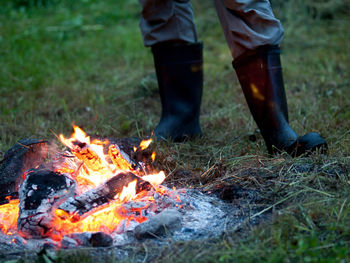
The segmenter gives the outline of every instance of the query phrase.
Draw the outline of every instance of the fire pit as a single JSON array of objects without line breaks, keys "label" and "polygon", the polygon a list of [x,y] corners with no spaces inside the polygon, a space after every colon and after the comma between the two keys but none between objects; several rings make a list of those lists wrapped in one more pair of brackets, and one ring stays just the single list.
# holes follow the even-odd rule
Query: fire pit
[{"label": "fire pit", "polygon": [[198,191],[187,189],[170,189],[162,184],[166,176],[163,171],[154,171],[151,165],[157,155],[148,149],[153,139],[144,140],[139,143],[135,141],[93,139],[77,126],[74,126],[74,133],[69,139],[60,134],[59,139],[68,150],[61,150],[46,141],[31,139],[22,140],[7,152],[0,164],[0,182],[1,186],[0,199],[0,244],[8,244],[16,248],[36,249],[46,247],[69,248],[83,246],[107,246],[128,244],[149,238],[159,238],[169,236],[176,240],[185,240],[219,235],[229,226],[238,225],[244,220],[241,209],[228,204],[215,197],[206,195]]}]

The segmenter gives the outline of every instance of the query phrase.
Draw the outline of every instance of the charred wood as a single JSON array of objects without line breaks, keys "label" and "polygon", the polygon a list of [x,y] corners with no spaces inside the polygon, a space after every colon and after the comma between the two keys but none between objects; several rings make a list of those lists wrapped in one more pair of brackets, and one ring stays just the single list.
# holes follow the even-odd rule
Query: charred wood
[{"label": "charred wood", "polygon": [[20,208],[18,220],[17,222],[18,228],[26,237],[37,238],[45,237],[49,233],[53,226],[53,221],[55,216],[54,209],[61,203],[67,199],[69,195],[73,195],[75,190],[75,183],[68,175],[57,173],[47,169],[39,169],[35,170],[30,170],[25,180],[20,187],[19,195],[20,201]]},{"label": "charred wood", "polygon": [[141,150],[139,146],[141,141],[139,138],[130,137],[132,138],[120,138],[122,139],[109,138],[110,144],[111,145],[113,144],[118,146],[123,157],[129,162],[136,171],[140,171],[146,173],[153,171],[155,169],[150,164],[151,156],[154,150],[151,144],[151,146],[143,150]]},{"label": "charred wood", "polygon": [[151,184],[145,181],[141,178],[130,172],[126,172],[124,173],[120,173],[110,179],[96,188],[90,190],[78,196],[68,198],[68,200],[61,204],[58,208],[65,213],[60,213],[63,219],[64,218],[68,217],[70,221],[75,222],[81,220],[83,216],[87,216],[87,213],[100,206],[108,203],[114,199],[116,195],[122,192],[123,188],[127,186],[130,183],[136,180],[136,193],[146,190],[151,188]]},{"label": "charred wood", "polygon": [[22,180],[22,176],[25,171],[31,168],[35,167],[44,163],[45,158],[47,158],[48,152],[48,141],[36,139],[29,138],[27,139],[23,139],[19,141],[11,148],[5,153],[3,160],[0,161],[0,205],[9,202],[5,199],[8,195],[14,197],[18,196],[18,187]]},{"label": "charred wood", "polygon": [[74,233],[66,235],[65,235],[61,241],[61,246],[64,248],[75,248],[80,246],[81,247],[108,247],[113,245],[113,239],[110,235],[103,232],[83,232],[81,233]]},{"label": "charred wood", "polygon": [[117,169],[126,170],[136,170],[138,167],[137,163],[132,160],[128,155],[119,148],[117,144],[111,144],[109,147],[108,154],[111,159],[111,160]]}]

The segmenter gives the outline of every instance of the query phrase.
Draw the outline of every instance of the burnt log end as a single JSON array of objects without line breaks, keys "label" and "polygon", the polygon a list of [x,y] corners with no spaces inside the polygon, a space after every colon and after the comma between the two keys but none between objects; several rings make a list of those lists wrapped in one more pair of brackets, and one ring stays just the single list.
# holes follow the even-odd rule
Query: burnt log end
[{"label": "burnt log end", "polygon": [[0,161],[0,204],[3,204],[7,202],[6,197],[9,196],[18,196],[18,187],[21,182],[23,173],[29,169],[37,166],[43,164],[46,157],[48,153],[48,141],[41,140],[37,139],[27,138],[29,139],[23,139],[19,141],[11,148],[5,153],[3,160]]},{"label": "burnt log end", "polygon": [[30,170],[25,180],[20,186],[19,197],[20,201],[19,208],[19,215],[17,223],[18,228],[25,237],[34,238],[39,238],[47,236],[52,228],[54,227],[53,222],[55,215],[54,211],[58,205],[65,201],[69,196],[74,194],[75,188],[75,183],[68,175],[54,172],[47,169]]}]

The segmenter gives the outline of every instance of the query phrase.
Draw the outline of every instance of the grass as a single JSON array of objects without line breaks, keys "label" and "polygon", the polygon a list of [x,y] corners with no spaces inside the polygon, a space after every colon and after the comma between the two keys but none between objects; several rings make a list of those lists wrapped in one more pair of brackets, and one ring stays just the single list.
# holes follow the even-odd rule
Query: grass
[{"label": "grass", "polygon": [[[349,204],[350,100],[349,4],[344,1],[328,0],[310,1],[271,1],[276,14],[281,20],[285,29],[285,38],[282,45],[284,73],[291,125],[300,135],[310,131],[320,132],[330,144],[328,157],[316,154],[310,157],[293,159],[283,154],[273,158],[267,156],[263,140],[257,131],[231,66],[231,58],[220,26],[211,2],[194,0],[197,29],[205,45],[204,56],[205,85],[201,113],[201,123],[204,134],[202,138],[183,144],[157,143],[158,155],[157,166],[168,173],[167,184],[179,187],[194,187],[209,191],[216,186],[233,185],[258,191],[261,199],[273,216],[271,220],[255,227],[247,223],[245,228],[228,231],[219,239],[169,244],[169,248],[149,247],[147,254],[144,247],[134,248],[134,260],[184,262],[349,262],[350,214]],[[72,121],[84,128],[88,133],[111,137],[144,137],[149,135],[159,121],[160,105],[150,49],[144,48],[138,26],[140,8],[136,0],[106,1],[83,0],[71,1],[10,1],[0,0],[0,152],[0,156],[19,139],[29,137],[56,139],[51,132],[70,134]],[[62,251],[57,261],[70,262],[79,256]],[[253,133],[258,137],[254,143],[248,139]],[[88,262],[92,260],[88,255],[84,261]]]}]

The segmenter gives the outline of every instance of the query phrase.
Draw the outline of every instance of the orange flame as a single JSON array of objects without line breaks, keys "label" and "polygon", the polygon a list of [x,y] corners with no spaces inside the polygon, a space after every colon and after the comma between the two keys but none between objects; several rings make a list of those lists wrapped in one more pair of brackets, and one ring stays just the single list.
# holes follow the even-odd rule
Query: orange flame
[{"label": "orange flame", "polygon": [[146,140],[142,140],[140,144],[140,149],[143,150],[144,150],[149,147],[149,146],[152,142],[153,141],[151,137],[150,139]]},{"label": "orange flame", "polygon": [[151,156],[152,161],[154,161],[156,157],[156,153],[154,151]]},{"label": "orange flame", "polygon": [[164,172],[162,171],[156,174],[147,175],[143,176],[142,177],[143,180],[147,181],[153,185],[156,186],[160,185],[165,179],[165,177],[166,177]]},{"label": "orange flame", "polygon": [[16,231],[17,226],[17,222],[19,210],[19,200],[9,200],[9,203],[0,206],[0,228],[3,233],[12,234],[13,231]]},{"label": "orange flame", "polygon": [[[91,140],[84,131],[77,126],[73,125],[74,132],[70,138],[66,138],[59,134],[59,138],[64,145],[69,148],[72,153],[76,158],[68,158],[54,171],[71,175],[77,184],[77,192],[81,194],[100,185],[121,172],[133,172],[154,186],[156,191],[161,194],[166,193],[165,189],[158,186],[165,180],[165,173],[162,171],[154,174],[142,175],[135,171],[133,167],[123,156],[117,145],[112,144],[107,140],[102,141],[98,140]],[[124,186],[122,191],[116,195],[112,201],[95,209],[89,214],[77,222],[71,222],[69,219],[70,215],[66,212],[57,208],[54,212],[54,220],[52,224],[53,227],[49,235],[52,239],[59,240],[66,234],[77,232],[92,231],[103,231],[107,233],[114,231],[123,220],[129,221],[134,220],[140,223],[148,219],[139,213],[133,214],[123,208],[123,204],[131,200],[137,201],[139,198],[148,202],[154,202],[153,196],[148,196],[146,191],[136,194],[137,179]],[[9,203],[0,206],[0,230],[5,234],[16,233],[19,208],[19,200],[10,200]],[[151,143],[152,139],[142,140],[139,147],[142,150],[146,149]],[[152,153],[151,159],[154,161],[156,154]],[[133,151],[137,151],[136,146]]]},{"label": "orange flame", "polygon": [[120,195],[119,194],[119,199],[122,201],[131,200],[135,197],[136,193],[136,186],[137,180],[134,180],[127,185],[129,186],[124,186],[122,191]]}]

